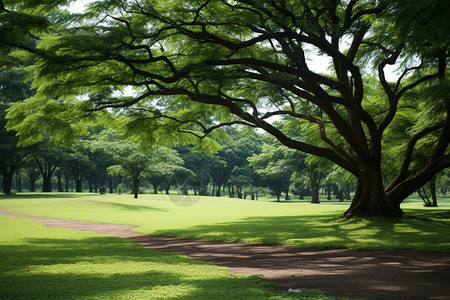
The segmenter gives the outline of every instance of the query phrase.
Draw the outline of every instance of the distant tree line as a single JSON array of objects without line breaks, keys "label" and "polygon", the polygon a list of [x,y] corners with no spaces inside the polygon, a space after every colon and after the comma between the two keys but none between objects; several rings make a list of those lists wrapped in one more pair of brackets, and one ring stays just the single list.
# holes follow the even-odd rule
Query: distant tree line
[{"label": "distant tree line", "polygon": [[[117,131],[96,126],[69,148],[54,143],[48,138],[27,147],[16,147],[17,141],[11,133],[2,129],[1,140],[11,139],[9,144],[2,144],[3,149],[10,147],[9,151],[1,151],[1,187],[4,194],[27,191],[58,192],[85,192],[98,193],[103,186],[107,193],[132,193],[136,199],[140,193],[176,193],[200,195],[221,196],[257,200],[260,195],[275,195],[278,202],[283,195],[285,200],[300,199],[310,196],[312,203],[320,203],[319,194],[324,199],[350,200],[355,188],[355,179],[346,171],[323,160],[316,160],[312,157],[277,144],[270,136],[254,132],[243,131],[233,127],[227,128],[228,140],[220,141],[221,149],[215,154],[193,151],[193,146],[188,145],[170,148],[158,146],[147,149],[140,149],[137,144],[125,140]],[[445,195],[449,181],[448,173],[443,172],[435,182],[421,188],[418,192],[428,206],[438,205],[433,200],[436,189]]]}]

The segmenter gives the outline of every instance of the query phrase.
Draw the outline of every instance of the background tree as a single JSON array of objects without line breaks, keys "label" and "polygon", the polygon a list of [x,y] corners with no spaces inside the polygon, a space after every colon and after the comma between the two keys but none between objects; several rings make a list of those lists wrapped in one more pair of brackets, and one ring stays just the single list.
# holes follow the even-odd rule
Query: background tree
[{"label": "background tree", "polygon": [[211,180],[212,188],[211,193],[215,196],[220,197],[221,193],[221,189],[222,185],[226,182],[230,175],[229,167],[227,165],[227,161],[223,160],[221,156],[217,155],[209,155],[209,159],[207,169]]},{"label": "background tree", "polygon": [[302,157],[301,153],[296,153],[291,151],[291,160],[296,157],[299,163],[295,164],[290,163],[300,169],[295,172],[306,172],[311,184],[311,192],[312,198],[311,203],[320,203],[319,198],[319,190],[322,182],[325,178],[332,166],[328,161],[316,156],[306,155],[302,162]]},{"label": "background tree", "polygon": [[114,135],[112,132],[108,137],[108,129],[101,126],[96,126],[90,129],[89,133],[82,137],[82,141],[86,149],[85,154],[88,156],[89,160],[88,176],[90,184],[90,189],[92,189],[92,182],[96,193],[98,185],[103,186],[109,185],[109,192],[113,193],[113,176],[108,175],[107,168],[112,165],[115,164],[111,155],[106,152],[103,143],[108,142],[110,137],[114,141]]},{"label": "background tree", "polygon": [[310,192],[310,184],[308,181],[307,175],[303,173],[304,174],[300,173],[302,174],[295,173],[291,178],[292,181],[290,189],[299,196],[299,200],[304,200],[305,198],[304,197],[308,195]]},{"label": "background tree", "polygon": [[171,185],[177,182],[173,180],[176,175],[180,176],[184,176],[187,174],[194,174],[187,169],[183,166],[184,162],[183,160],[175,150],[161,148],[155,154],[152,165],[149,167],[148,172],[144,175],[153,184],[155,195],[157,192],[157,187],[160,186],[162,191],[164,189],[166,194],[169,194],[169,190]]},{"label": "background tree", "polygon": [[437,207],[438,205],[437,201],[436,186],[436,179],[435,177],[426,185],[424,185],[417,190],[417,192],[423,201],[425,207]]},{"label": "background tree", "polygon": [[[245,166],[241,167],[235,166],[232,171],[228,182],[229,184],[230,185],[235,187],[238,198],[242,199],[243,197],[245,200],[247,190],[244,188],[248,187],[253,186],[254,182],[253,177],[253,171],[249,166]],[[254,193],[254,191],[249,190],[249,192]]]},{"label": "background tree", "polygon": [[245,193],[242,192],[243,188],[253,185],[257,183],[258,177],[249,165],[247,158],[255,154],[261,153],[262,136],[252,131],[231,127],[226,130],[231,139],[221,142],[222,149],[217,154],[220,158],[226,162],[226,174],[225,183],[228,187],[230,197],[234,197],[234,192],[235,188],[239,198],[245,197]]},{"label": "background tree", "polygon": [[114,149],[110,149],[111,153],[113,153],[113,158],[116,162],[118,164],[108,167],[108,172],[113,175],[121,174],[125,174],[131,177],[133,181],[133,186],[132,193],[134,194],[134,198],[138,199],[139,189],[139,184],[142,176],[144,172],[148,167],[151,162],[151,157],[143,153],[137,152],[137,148],[136,145],[125,144],[121,145],[116,145]]},{"label": "background tree", "polygon": [[15,132],[7,132],[5,128],[6,124],[6,111],[12,103],[25,99],[31,96],[33,92],[30,89],[30,83],[25,83],[25,76],[24,65],[18,65],[8,68],[4,66],[0,68],[0,167],[2,174],[3,192],[7,194],[11,193],[12,182],[14,174],[20,166],[23,160],[28,154],[27,149],[23,148],[18,148],[17,144],[19,140],[15,136]]},{"label": "background tree", "polygon": [[82,186],[83,180],[87,174],[89,170],[91,163],[88,156],[85,154],[86,150],[81,141],[74,145],[74,149],[68,153],[66,164],[67,168],[70,170],[73,179],[75,183],[75,192],[83,192]]},{"label": "background tree", "polygon": [[326,176],[326,180],[332,183],[336,188],[336,196],[341,202],[345,200],[351,200],[350,194],[354,191],[355,185],[355,180],[354,176],[343,169],[336,166],[334,166]]},{"label": "background tree", "polygon": [[47,139],[32,146],[30,150],[37,165],[41,173],[43,180],[43,185],[42,192],[51,192],[52,190],[51,180],[54,172],[61,162],[64,155],[64,153],[61,147],[51,142]]},{"label": "background tree", "polygon": [[151,149],[145,150],[138,150],[138,145],[134,143],[130,143],[123,140],[117,132],[111,130],[107,130],[98,135],[98,146],[102,148],[107,153],[111,155],[116,164],[108,167],[108,172],[113,175],[127,175],[131,177],[133,182],[133,190],[134,198],[138,198],[140,181],[143,177],[152,176],[156,177],[169,175],[181,168],[183,161],[176,152],[170,149],[156,146]]},{"label": "background tree", "polygon": [[261,153],[257,155],[255,154],[248,158],[251,167],[265,180],[265,184],[272,189],[277,197],[277,201],[280,201],[281,192],[285,192],[285,199],[289,201],[289,191],[290,179],[294,171],[292,167],[285,158],[285,147],[281,146],[277,147],[265,144],[262,147]]},{"label": "background tree", "polygon": [[39,170],[33,157],[31,156],[27,156],[22,165],[22,167],[25,171],[28,176],[30,185],[30,192],[35,192],[36,190],[36,182],[40,175],[41,174]]},{"label": "background tree", "polygon": [[438,174],[438,183],[441,194],[446,195],[448,188],[450,184],[450,169],[445,169]]},{"label": "background tree", "polygon": [[192,177],[191,173],[184,173],[182,177],[177,177],[177,183],[182,189],[183,193],[187,194],[189,189],[193,189],[195,195],[207,195],[208,186],[211,180],[209,169],[210,162],[211,156],[206,153],[197,152],[193,151],[193,147],[188,146],[178,147],[177,149],[180,155],[184,162],[184,166],[194,174]]}]

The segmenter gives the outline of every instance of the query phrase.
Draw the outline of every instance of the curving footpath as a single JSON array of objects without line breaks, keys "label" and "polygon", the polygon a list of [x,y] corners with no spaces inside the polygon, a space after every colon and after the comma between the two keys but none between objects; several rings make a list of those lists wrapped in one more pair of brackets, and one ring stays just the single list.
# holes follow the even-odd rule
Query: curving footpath
[{"label": "curving footpath", "polygon": [[275,283],[276,290],[285,291],[290,288],[320,289],[337,296],[362,297],[369,299],[450,299],[450,253],[411,251],[375,251],[343,249],[311,249],[238,243],[211,242],[167,237],[142,235],[131,231],[135,226],[127,225],[93,223],[17,215],[0,209],[0,215],[25,218],[44,223],[49,227],[80,230],[112,235],[135,241],[144,247],[166,252],[177,252],[201,260],[228,267],[229,272],[252,275],[261,275],[266,279]]}]

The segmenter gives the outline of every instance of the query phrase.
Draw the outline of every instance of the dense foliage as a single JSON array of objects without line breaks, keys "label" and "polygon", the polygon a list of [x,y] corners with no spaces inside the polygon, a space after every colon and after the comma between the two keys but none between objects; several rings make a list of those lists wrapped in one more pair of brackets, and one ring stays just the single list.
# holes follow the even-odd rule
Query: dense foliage
[{"label": "dense foliage", "polygon": [[[214,139],[224,136],[223,126],[238,124],[263,129],[287,147],[329,160],[357,178],[357,185],[351,206],[343,216],[350,217],[361,215],[401,216],[401,202],[450,164],[448,144],[450,140],[448,67],[449,47],[448,1],[364,0],[278,1],[228,0],[195,1],[179,0],[167,1],[125,0],[93,1],[83,13],[54,10],[58,6],[72,1],[3,1],[0,30],[14,32],[15,37],[7,33],[1,49],[9,52],[9,60],[19,59],[32,52],[35,63],[28,69],[37,94],[10,109],[8,127],[17,131],[24,144],[35,141],[39,129],[45,122],[57,137],[71,140],[82,130],[77,121],[86,112],[112,112],[123,117],[122,123],[131,135],[138,136],[143,144],[193,143],[200,137],[200,149],[217,149]],[[329,61],[329,73],[320,72],[313,64],[317,56]],[[274,126],[274,117],[282,117],[284,126]],[[397,69],[392,78],[387,77],[389,65]],[[218,175],[215,184],[220,187],[222,180]],[[224,169],[223,163],[218,162],[216,170]],[[25,24],[25,16],[32,20]],[[393,157],[395,161],[386,166]]]}]

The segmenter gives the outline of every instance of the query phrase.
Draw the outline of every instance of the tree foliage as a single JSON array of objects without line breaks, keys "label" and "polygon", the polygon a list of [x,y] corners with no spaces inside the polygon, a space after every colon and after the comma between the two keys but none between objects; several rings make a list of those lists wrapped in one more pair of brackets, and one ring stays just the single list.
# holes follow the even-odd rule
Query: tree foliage
[{"label": "tree foliage", "polygon": [[[450,164],[448,145],[450,140],[448,63],[449,47],[448,1],[366,0],[339,0],[304,1],[204,0],[143,1],[110,0],[93,2],[84,14],[63,14],[57,18],[50,15],[45,19],[56,29],[41,36],[36,51],[36,63],[30,70],[38,96],[24,102],[53,103],[47,99],[77,99],[83,109],[93,111],[112,110],[127,117],[125,127],[151,142],[164,137],[172,142],[176,133],[183,133],[184,143],[200,137],[205,149],[215,144],[204,136],[222,136],[221,127],[232,124],[242,124],[263,129],[287,147],[330,160],[355,176],[359,180],[352,204],[344,217],[363,215],[402,216],[400,205],[405,198]],[[398,147],[399,166],[389,170],[393,178],[387,185],[383,184],[382,162],[387,149]],[[313,59],[318,56],[326,58],[330,63],[330,74],[323,74],[314,69]],[[12,123],[33,114],[17,105],[8,112]],[[283,116],[291,122],[286,130],[273,125],[273,116]],[[394,66],[398,72],[393,80],[387,80],[387,66]],[[21,6],[9,5],[6,10],[27,13]],[[412,117],[405,121],[411,100],[415,105]],[[125,87],[132,87],[133,95],[124,93]],[[28,49],[18,38],[17,48]],[[33,29],[25,28],[23,37]],[[291,135],[293,129],[303,134]],[[387,139],[395,133],[397,140]]]},{"label": "tree foliage", "polygon": [[15,132],[8,132],[5,128],[7,122],[6,117],[6,111],[12,103],[22,100],[31,96],[30,85],[29,83],[25,82],[25,73],[23,65],[17,65],[9,68],[4,66],[0,68],[0,170],[2,174],[3,192],[7,194],[11,193],[11,187],[13,175],[18,169],[26,155],[28,154],[27,149],[16,147],[19,140],[15,135]]},{"label": "tree foliage", "polygon": [[183,166],[183,161],[174,150],[168,148],[155,146],[151,149],[140,150],[137,144],[133,143],[127,142],[116,132],[112,130],[107,130],[100,133],[97,137],[98,142],[96,146],[107,154],[111,155],[116,164],[108,167],[108,172],[112,175],[121,175],[130,176],[133,181],[133,193],[135,198],[138,198],[140,180],[145,177],[153,178],[167,176],[173,176],[176,171],[184,170]]}]

